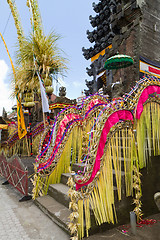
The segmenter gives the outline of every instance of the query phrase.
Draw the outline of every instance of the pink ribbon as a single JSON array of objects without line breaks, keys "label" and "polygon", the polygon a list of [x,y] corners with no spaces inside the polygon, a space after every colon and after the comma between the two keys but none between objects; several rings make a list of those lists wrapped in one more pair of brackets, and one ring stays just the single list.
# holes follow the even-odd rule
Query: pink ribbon
[{"label": "pink ribbon", "polygon": [[100,104],[104,104],[104,105],[108,104],[108,103],[102,100],[98,99],[92,99],[89,103],[86,109],[86,113],[93,107],[96,105]]},{"label": "pink ribbon", "polygon": [[140,117],[143,111],[143,105],[147,100],[149,97],[149,95],[155,93],[160,94],[160,86],[157,86],[151,85],[147,87],[146,87],[141,94],[137,105],[136,112],[135,110],[136,119],[140,119]]},{"label": "pink ribbon", "polygon": [[106,142],[107,136],[111,128],[112,127],[121,120],[125,120],[133,121],[133,116],[131,112],[127,110],[120,110],[116,112],[115,112],[108,117],[107,121],[106,121],[103,129],[101,135],[99,143],[96,157],[95,162],[91,176],[89,180],[85,183],[80,184],[80,179],[76,185],[76,190],[77,190],[82,187],[91,183],[96,175],[100,168],[100,163],[102,155],[103,156],[105,144]]},{"label": "pink ribbon", "polygon": [[[80,119],[76,121],[80,121],[81,118],[80,115],[72,113],[71,113],[69,114],[68,114],[64,117],[60,123],[60,124],[57,134],[54,147],[52,151],[52,153],[55,152],[55,155],[57,153],[59,148],[60,148],[60,144],[59,143],[61,140],[63,136],[65,129],[66,131],[67,124],[76,119]],[[40,169],[46,166],[46,164],[48,168],[51,164],[53,160],[51,162],[50,159],[52,156],[50,156],[50,157],[46,162],[42,163],[40,163],[38,168]]]}]

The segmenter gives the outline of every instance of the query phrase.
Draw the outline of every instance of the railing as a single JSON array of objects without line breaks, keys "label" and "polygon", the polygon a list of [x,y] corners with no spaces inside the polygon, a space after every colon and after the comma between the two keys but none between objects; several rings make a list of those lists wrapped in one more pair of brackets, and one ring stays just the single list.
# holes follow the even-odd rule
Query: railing
[{"label": "railing", "polygon": [[28,196],[28,172],[23,165],[19,157],[18,156],[14,156],[10,159],[7,159],[3,153],[3,151],[0,156],[0,175],[5,178],[8,182],[9,183],[25,196]]}]

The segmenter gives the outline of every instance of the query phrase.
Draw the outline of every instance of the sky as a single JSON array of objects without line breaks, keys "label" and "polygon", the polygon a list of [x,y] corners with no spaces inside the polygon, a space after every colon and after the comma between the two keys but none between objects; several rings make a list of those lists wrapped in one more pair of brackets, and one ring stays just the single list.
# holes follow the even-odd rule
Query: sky
[{"label": "sky", "polygon": [[[58,42],[58,47],[63,50],[65,56],[69,61],[67,74],[62,80],[64,81],[67,91],[67,96],[71,99],[79,97],[83,89],[88,89],[85,85],[85,79],[92,80],[86,73],[86,67],[90,67],[90,60],[85,60],[82,53],[82,47],[87,48],[91,46],[86,34],[86,30],[93,30],[90,24],[89,15],[93,15],[97,14],[93,10],[92,3],[94,2],[98,3],[98,0],[83,0],[79,1],[73,0],[65,1],[67,0],[38,0],[44,31],[46,35],[53,31],[61,36],[61,38]],[[4,106],[7,111],[11,111],[11,107],[15,104],[15,100],[10,99],[11,90],[10,83],[12,68],[8,56],[3,43],[0,38],[0,116]],[[10,53],[13,62],[15,62],[15,47],[17,40],[17,35],[15,26],[7,0],[0,0],[0,31],[4,38]],[[18,10],[25,35],[26,37],[31,32],[30,17],[29,9],[26,5],[26,0],[15,0],[16,5]],[[56,87],[54,84],[54,92],[56,95],[60,91],[56,92]]]}]

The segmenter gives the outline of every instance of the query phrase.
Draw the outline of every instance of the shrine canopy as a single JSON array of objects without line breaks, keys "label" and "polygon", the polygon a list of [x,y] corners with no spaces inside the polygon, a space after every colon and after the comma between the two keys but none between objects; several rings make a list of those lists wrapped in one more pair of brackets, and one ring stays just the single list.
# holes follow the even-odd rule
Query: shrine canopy
[{"label": "shrine canopy", "polygon": [[118,54],[118,55],[113,56],[107,59],[107,61],[105,63],[104,68],[109,70],[110,69],[118,69],[125,68],[131,66],[134,62],[133,58],[127,55]]}]

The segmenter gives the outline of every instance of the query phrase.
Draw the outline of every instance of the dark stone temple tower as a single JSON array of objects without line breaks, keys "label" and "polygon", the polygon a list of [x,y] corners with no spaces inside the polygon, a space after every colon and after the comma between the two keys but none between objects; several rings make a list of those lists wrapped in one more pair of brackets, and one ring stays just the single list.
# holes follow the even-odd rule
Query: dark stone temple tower
[{"label": "dark stone temple tower", "polygon": [[[90,23],[93,28],[91,32],[87,30],[87,37],[92,45],[90,48],[86,49],[83,47],[82,49],[85,59],[91,59],[90,67],[85,68],[90,78],[86,83],[88,90],[85,90],[85,94],[88,95],[96,92],[105,85],[106,86],[112,83],[120,81],[125,87],[126,93],[132,87],[139,78],[140,73],[143,74],[149,72],[151,72],[157,76],[160,77],[160,18],[159,11],[160,13],[160,0],[150,1],[152,0],[100,0],[97,4],[93,2],[93,8],[95,12],[95,16],[89,16]],[[105,61],[110,57],[117,54],[125,54],[131,56],[134,60],[134,65],[120,70],[106,70],[105,72],[104,65]]]}]

